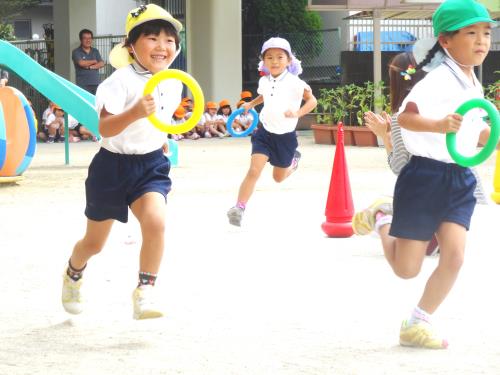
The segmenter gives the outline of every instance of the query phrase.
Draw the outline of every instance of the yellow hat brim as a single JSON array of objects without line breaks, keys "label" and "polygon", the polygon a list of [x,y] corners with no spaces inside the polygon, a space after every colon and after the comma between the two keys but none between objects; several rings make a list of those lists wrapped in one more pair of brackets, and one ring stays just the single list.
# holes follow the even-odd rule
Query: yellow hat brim
[{"label": "yellow hat brim", "polygon": [[116,45],[111,51],[109,55],[109,61],[112,66],[117,69],[124,67],[131,64],[134,60],[130,55],[128,49],[125,47],[123,42]]}]

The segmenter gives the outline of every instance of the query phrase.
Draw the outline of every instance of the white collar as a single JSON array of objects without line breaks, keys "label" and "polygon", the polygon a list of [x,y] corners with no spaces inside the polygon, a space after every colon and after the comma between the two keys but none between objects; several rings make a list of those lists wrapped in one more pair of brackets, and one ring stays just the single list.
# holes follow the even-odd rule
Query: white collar
[{"label": "white collar", "polygon": [[152,76],[152,73],[134,60],[130,65],[131,69],[137,74],[144,77],[149,78]]},{"label": "white collar", "polygon": [[283,80],[288,73],[288,69],[284,69],[286,70],[277,77],[273,77],[270,73],[268,76],[269,81],[273,80],[275,81],[279,81]]},{"label": "white collar", "polygon": [[478,90],[482,92],[482,87],[475,74],[474,69],[472,69],[472,77],[473,83],[469,78],[454,60],[446,56],[443,63],[447,66],[466,88],[474,89]]}]

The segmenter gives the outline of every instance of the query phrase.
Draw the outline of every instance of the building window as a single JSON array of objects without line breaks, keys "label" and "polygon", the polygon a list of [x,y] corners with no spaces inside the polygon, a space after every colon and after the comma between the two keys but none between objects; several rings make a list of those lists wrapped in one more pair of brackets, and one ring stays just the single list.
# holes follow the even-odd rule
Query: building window
[{"label": "building window", "polygon": [[31,20],[29,19],[20,19],[18,20],[14,20],[13,22],[14,30],[14,34],[16,38],[16,39],[25,40],[30,40],[32,36],[32,29]]}]

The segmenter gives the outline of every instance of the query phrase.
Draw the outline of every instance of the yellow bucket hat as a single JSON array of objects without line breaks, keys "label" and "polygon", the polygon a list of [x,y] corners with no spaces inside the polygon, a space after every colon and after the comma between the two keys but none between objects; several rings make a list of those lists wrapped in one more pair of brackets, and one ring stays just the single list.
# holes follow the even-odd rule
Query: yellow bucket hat
[{"label": "yellow bucket hat", "polygon": [[[155,4],[149,4],[147,5],[143,5],[130,11],[127,16],[126,24],[125,25],[126,37],[128,37],[132,29],[146,22],[154,20],[162,20],[166,21],[172,25],[178,34],[182,29],[182,24],[163,8]],[[124,41],[115,46],[110,53],[109,58],[110,64],[117,69],[131,64],[134,60],[130,55],[127,48],[124,47]]]}]

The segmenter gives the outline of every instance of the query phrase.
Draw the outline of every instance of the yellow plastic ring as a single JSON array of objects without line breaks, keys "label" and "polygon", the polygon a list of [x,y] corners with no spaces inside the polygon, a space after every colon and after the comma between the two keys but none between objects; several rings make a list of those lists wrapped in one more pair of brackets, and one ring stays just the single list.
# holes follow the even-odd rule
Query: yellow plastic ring
[{"label": "yellow plastic ring", "polygon": [[192,94],[194,103],[192,115],[186,122],[176,125],[165,123],[158,119],[155,112],[148,117],[148,120],[157,128],[161,131],[172,134],[181,134],[189,131],[196,126],[203,114],[205,104],[204,103],[204,96],[200,86],[192,76],[183,71],[175,69],[168,69],[154,74],[148,81],[145,86],[143,93],[144,96],[151,94],[160,81],[167,79],[176,79],[185,84]]}]

